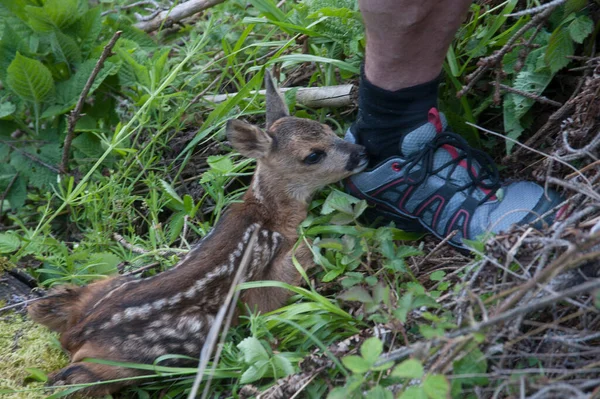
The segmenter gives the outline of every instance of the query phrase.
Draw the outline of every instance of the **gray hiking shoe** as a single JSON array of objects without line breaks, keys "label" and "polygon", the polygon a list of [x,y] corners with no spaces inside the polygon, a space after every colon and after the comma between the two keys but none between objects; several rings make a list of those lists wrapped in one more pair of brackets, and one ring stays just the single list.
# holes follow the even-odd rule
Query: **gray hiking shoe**
[{"label": "gray hiking shoe", "polygon": [[[502,183],[493,160],[484,152],[471,148],[465,140],[457,134],[447,131],[447,123],[444,116],[433,107],[429,113],[429,121],[406,135],[400,143],[400,156],[388,159],[372,168],[346,179],[345,184],[349,193],[375,206],[366,216],[370,219],[378,217],[395,222],[397,227],[409,231],[428,231],[440,238],[446,237],[454,231],[458,232],[448,241],[455,246],[466,249],[463,239],[473,240],[487,233],[497,233],[508,230],[512,224],[532,224],[537,227],[553,221],[556,214],[555,209],[562,201],[560,195],[552,190],[545,192],[543,187],[533,182],[524,181],[508,183]],[[345,139],[354,142],[354,136],[349,130]]]}]

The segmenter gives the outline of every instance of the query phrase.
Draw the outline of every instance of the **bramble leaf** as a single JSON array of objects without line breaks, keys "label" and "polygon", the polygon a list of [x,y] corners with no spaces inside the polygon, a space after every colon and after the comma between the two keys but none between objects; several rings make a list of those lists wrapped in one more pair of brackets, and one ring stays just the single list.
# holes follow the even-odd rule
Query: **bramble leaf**
[{"label": "bramble leaf", "polygon": [[574,44],[568,29],[564,29],[563,27],[558,27],[552,34],[550,38],[545,56],[545,61],[553,73],[556,72],[569,64],[570,60],[568,57],[573,55],[574,51]]},{"label": "bramble leaf", "polygon": [[54,84],[51,73],[48,68],[39,61],[23,56],[18,51],[16,56],[9,66],[7,72],[7,84],[12,91],[24,100],[39,104],[53,94],[54,90]]}]

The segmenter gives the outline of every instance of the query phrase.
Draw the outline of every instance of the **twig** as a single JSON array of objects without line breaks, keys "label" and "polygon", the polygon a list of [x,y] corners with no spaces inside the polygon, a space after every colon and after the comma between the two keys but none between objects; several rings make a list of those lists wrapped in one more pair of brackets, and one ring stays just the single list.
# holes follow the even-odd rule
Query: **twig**
[{"label": "twig", "polygon": [[505,54],[507,54],[513,47],[516,41],[530,29],[538,24],[542,23],[551,13],[557,6],[553,6],[546,9],[542,12],[536,15],[526,24],[521,27],[507,42],[502,48],[490,56],[483,58],[478,62],[479,66],[474,72],[467,76],[468,82],[467,86],[465,86],[457,93],[457,97],[461,97],[467,93],[483,75],[488,70],[492,67],[497,66],[501,61]]},{"label": "twig", "polygon": [[541,103],[551,105],[557,107],[561,107],[564,105],[559,102],[547,98],[547,97],[540,95],[536,95],[536,94],[521,90],[499,83],[500,88],[507,91],[524,97],[529,98]]},{"label": "twig", "polygon": [[558,121],[562,119],[565,115],[571,111],[575,104],[575,100],[581,89],[584,83],[584,79],[580,79],[576,88],[569,99],[565,102],[563,106],[551,115],[543,126],[540,128],[525,142],[525,146],[521,147],[515,149],[515,150],[511,155],[507,155],[502,161],[502,163],[506,164],[511,162],[523,152],[526,146],[530,146],[540,137],[548,134],[549,129]]},{"label": "twig", "polygon": [[[353,101],[353,97],[355,90],[355,86],[350,83],[345,85],[329,86],[321,87],[281,88],[280,91],[285,92],[290,90],[297,89],[296,96],[297,103],[310,108],[321,108],[325,107],[332,108],[345,107],[351,105]],[[236,93],[226,93],[228,94],[213,95],[202,97],[202,100],[214,103],[220,103],[225,101],[229,98],[238,94]],[[249,95],[254,95],[258,93],[260,95],[265,95],[265,90],[251,91]]]},{"label": "twig", "polygon": [[134,253],[141,254],[146,254],[150,251],[148,251],[140,247],[134,245],[128,242],[127,241],[123,236],[117,233],[113,233],[113,238],[123,246],[129,250]]},{"label": "twig", "polygon": [[[248,264],[256,242],[259,229],[255,229],[244,252],[240,265],[232,281],[226,298],[219,310],[210,329],[205,342],[201,350],[199,366],[192,387],[187,399],[196,399],[199,387],[206,369],[217,340],[219,331],[225,320],[225,313],[232,303],[236,303],[240,293],[237,287]],[[225,327],[222,334],[224,339],[232,317],[234,312],[229,312],[228,318],[225,323]],[[216,367],[220,350],[213,361],[213,366]],[[235,308],[232,305],[232,310]]]},{"label": "twig", "polygon": [[498,133],[492,131],[472,123],[466,121],[466,124],[480,130],[485,132],[496,136],[514,143],[530,151],[543,156],[554,160],[566,166],[570,169],[575,171],[590,187],[593,187],[591,183],[578,169],[566,162],[553,155],[546,154],[542,152],[523,144],[516,140]]},{"label": "twig", "polygon": [[8,146],[15,151],[16,151],[20,153],[31,160],[41,165],[54,172],[55,173],[59,173],[59,169],[54,166],[47,163],[43,161],[34,155],[20,149],[10,143],[0,139],[0,143],[4,144]]},{"label": "twig", "polygon": [[112,13],[116,13],[120,11],[130,9],[139,6],[148,5],[152,5],[155,7],[159,7],[159,5],[156,1],[152,0],[143,0],[127,5],[121,6],[117,6],[115,9],[102,12],[100,16],[104,16]]},{"label": "twig", "polygon": [[[19,175],[18,171],[12,178],[7,187],[3,193],[0,197],[0,217],[1,217],[3,209],[3,204],[5,199],[13,185]],[[13,206],[12,203],[11,206]]]},{"label": "twig", "polygon": [[520,17],[520,16],[536,14],[550,8],[554,9],[555,7],[559,6],[568,0],[554,0],[550,2],[536,7],[528,9],[523,10],[518,12],[504,15],[507,17]]},{"label": "twig", "polygon": [[475,332],[478,332],[485,328],[514,318],[548,306],[560,300],[571,297],[600,288],[600,279],[595,279],[590,281],[547,297],[539,301],[515,308],[499,314],[487,320],[466,328],[455,331],[446,335],[447,338],[454,338]]},{"label": "twig", "polygon": [[99,72],[102,68],[107,58],[112,55],[111,51],[122,32],[117,30],[109,42],[104,48],[102,53],[91,74],[87,81],[75,107],[71,112],[68,118],[68,128],[63,148],[62,161],[60,167],[60,173],[64,174],[68,173],[68,165],[70,148],[73,138],[76,123],[81,116],[81,112],[86,98]]},{"label": "twig", "polygon": [[132,271],[122,274],[123,277],[127,277],[133,275],[133,274],[137,274],[153,268],[160,265],[160,263],[156,262],[148,265],[144,266]]},{"label": "twig", "polygon": [[191,0],[177,5],[169,10],[163,11],[159,13],[153,18],[147,21],[141,21],[133,25],[137,28],[149,32],[159,29],[161,26],[170,27],[175,23],[194,14],[224,2],[226,0]]}]

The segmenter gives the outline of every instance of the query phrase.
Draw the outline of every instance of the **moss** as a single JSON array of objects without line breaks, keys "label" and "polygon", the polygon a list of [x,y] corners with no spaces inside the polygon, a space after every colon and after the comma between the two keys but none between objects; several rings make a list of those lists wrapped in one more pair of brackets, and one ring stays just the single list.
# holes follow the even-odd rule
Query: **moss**
[{"label": "moss", "polygon": [[0,318],[0,390],[10,389],[15,391],[28,390],[23,392],[12,392],[8,394],[0,394],[1,399],[34,399],[47,397],[50,393],[43,389],[44,383],[36,381],[25,381],[30,374],[26,368],[36,368],[48,373],[63,367],[68,363],[68,358],[60,349],[55,334],[44,327],[35,323],[23,315],[16,313],[12,313]]}]

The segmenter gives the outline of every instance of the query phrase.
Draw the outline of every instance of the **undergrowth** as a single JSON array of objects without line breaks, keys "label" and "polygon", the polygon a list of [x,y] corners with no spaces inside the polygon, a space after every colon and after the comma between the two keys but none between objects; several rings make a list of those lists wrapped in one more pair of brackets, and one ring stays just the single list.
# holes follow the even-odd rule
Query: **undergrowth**
[{"label": "undergrowth", "polygon": [[[239,199],[253,170],[253,162],[235,154],[224,140],[224,123],[233,117],[262,123],[265,100],[260,94],[265,67],[274,69],[280,82],[293,87],[328,86],[357,81],[366,43],[356,2],[348,0],[308,0],[278,4],[272,0],[232,0],[208,10],[193,21],[148,34],[135,28],[135,15],[153,2],[127,9],[125,1],[109,0],[93,6],[84,0],[0,0],[0,219],[0,259],[3,264],[28,271],[43,289],[61,284],[84,284],[115,273],[136,273],[149,277],[174,265],[196,241],[206,235],[228,205]],[[485,336],[479,332],[463,336],[460,356],[451,357],[433,371],[428,360],[445,335],[463,326],[456,313],[442,307],[443,300],[465,290],[471,260],[451,250],[442,251],[451,261],[425,273],[428,252],[419,236],[390,227],[375,229],[356,223],[366,206],[334,186],[323,190],[312,202],[310,215],[301,227],[302,239],[310,240],[317,267],[307,276],[305,287],[286,287],[295,294],[286,306],[269,314],[251,315],[230,331],[208,392],[210,397],[250,397],[288,376],[309,375],[296,386],[306,398],[414,398],[479,397],[478,389],[497,389],[496,381],[486,375],[490,364],[482,350]],[[598,24],[593,18],[594,2],[570,0],[553,11],[546,24],[527,30],[522,40],[498,59],[488,60],[532,19],[531,15],[505,16],[538,3],[511,1],[474,3],[447,56],[439,104],[455,131],[499,158],[513,152],[513,142],[481,135],[465,121],[504,131],[512,140],[529,136],[539,127],[535,118],[549,108],[530,97],[561,95],[563,85],[573,89],[573,82],[561,78],[576,54],[592,55]],[[43,363],[2,361],[0,387],[8,395],[33,395],[20,368],[31,370],[29,379],[44,380],[46,373],[57,369],[60,357],[52,339],[30,326],[25,334],[37,343]],[[151,365],[162,377],[124,392],[120,397],[187,397],[196,369],[171,368]],[[117,30],[124,32],[94,82],[77,123],[67,173],[61,173],[62,148],[69,122],[68,118],[105,45]],[[296,102],[293,89],[285,97],[295,115],[330,123],[341,134],[353,122],[353,109],[309,109]],[[395,347],[421,341],[430,342],[409,360],[383,361],[381,356]],[[204,99],[204,95],[234,92],[226,101],[214,104]],[[497,68],[470,79],[484,58]],[[245,283],[242,289],[283,284],[276,282]],[[500,89],[499,83],[531,94],[527,97]],[[6,338],[1,345],[20,347],[23,343]],[[458,99],[457,94],[469,84],[469,90]],[[472,244],[483,251],[483,243]]]}]

